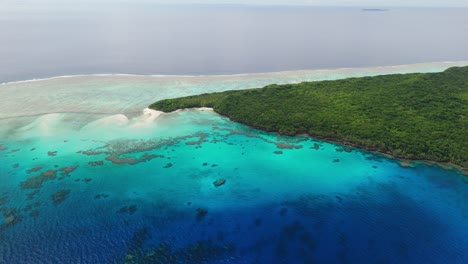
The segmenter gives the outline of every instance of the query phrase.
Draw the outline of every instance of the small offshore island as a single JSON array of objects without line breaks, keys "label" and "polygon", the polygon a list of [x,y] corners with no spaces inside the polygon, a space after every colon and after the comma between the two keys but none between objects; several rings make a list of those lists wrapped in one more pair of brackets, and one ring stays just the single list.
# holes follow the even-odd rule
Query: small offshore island
[{"label": "small offshore island", "polygon": [[330,81],[306,82],[297,84],[271,85],[261,88],[237,91],[230,91],[162,100],[150,105],[151,109],[169,112],[179,109],[201,107],[211,107],[218,113],[235,121],[255,128],[287,135],[307,134],[314,137],[357,147],[390,155],[399,159],[422,160],[457,165],[465,175],[468,164],[468,142],[467,138],[468,118],[468,67],[452,67],[440,73],[420,73],[385,75],[372,77],[364,77]]}]

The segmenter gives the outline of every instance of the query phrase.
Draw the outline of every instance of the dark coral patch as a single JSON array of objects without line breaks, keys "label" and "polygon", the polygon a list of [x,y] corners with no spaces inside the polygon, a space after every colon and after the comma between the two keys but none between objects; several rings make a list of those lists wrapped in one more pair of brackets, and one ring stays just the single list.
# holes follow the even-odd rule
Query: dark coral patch
[{"label": "dark coral patch", "polygon": [[399,165],[402,167],[407,168],[411,168],[415,167],[414,163],[413,163],[410,161],[400,161]]},{"label": "dark coral patch", "polygon": [[275,151],[272,153],[279,155],[283,154],[283,151]]},{"label": "dark coral patch", "polygon": [[4,208],[6,209],[2,209],[1,212],[4,218],[4,223],[2,224],[0,224],[0,231],[5,228],[9,227],[18,223],[22,221],[23,219],[23,217],[17,209],[13,208]]},{"label": "dark coral patch", "polygon": [[19,167],[19,163],[16,163],[11,166],[14,168],[18,168]]},{"label": "dark coral patch", "polygon": [[120,157],[117,155],[111,155],[106,157],[105,159],[115,164],[126,164],[133,165],[151,160],[155,158],[161,158],[165,157],[162,155],[150,154],[146,154],[147,153],[144,154],[138,158],[130,157]]},{"label": "dark coral patch", "polygon": [[33,200],[35,196],[35,195],[39,193],[39,190],[37,189],[27,194],[26,195],[26,200]]},{"label": "dark coral patch", "polygon": [[91,161],[93,162],[89,162],[87,163],[91,166],[101,166],[105,163],[102,161]]},{"label": "dark coral patch", "polygon": [[2,196],[4,197],[0,197],[0,206],[1,206],[5,205],[8,201],[8,197],[6,196]]},{"label": "dark coral patch", "polygon": [[132,215],[137,211],[137,206],[135,205],[131,205],[129,206],[125,206],[119,209],[118,212],[119,213],[126,213]]},{"label": "dark coral patch", "polygon": [[106,198],[110,196],[107,194],[98,194],[93,198],[97,199]]},{"label": "dark coral patch", "polygon": [[51,196],[54,204],[56,205],[61,203],[67,198],[71,191],[68,189],[63,189],[65,190],[61,190],[55,193]]},{"label": "dark coral patch", "polygon": [[299,149],[303,147],[302,145],[295,145],[288,143],[276,143],[276,146],[280,149]]},{"label": "dark coral patch", "polygon": [[213,182],[213,183],[215,187],[219,187],[225,184],[226,182],[226,180],[222,178],[220,179],[219,179]]},{"label": "dark coral patch", "polygon": [[57,151],[48,151],[47,155],[48,153],[48,156],[56,156],[57,155]]},{"label": "dark coral patch", "polygon": [[29,175],[31,173],[33,172],[37,172],[41,170],[43,168],[40,166],[36,166],[26,171]]},{"label": "dark coral patch", "polygon": [[320,145],[318,143],[314,143],[312,148],[316,150],[319,150],[320,149]]},{"label": "dark coral patch", "polygon": [[334,159],[333,162],[333,163],[337,163],[341,161],[337,158],[338,159]]},{"label": "dark coral patch", "polygon": [[343,199],[343,198],[337,195],[337,196],[334,197],[336,198],[338,202],[342,203]]},{"label": "dark coral patch", "polygon": [[[222,244],[220,245],[214,244],[212,240],[198,241],[183,248],[173,249],[169,243],[161,243],[145,250],[144,246],[146,241],[150,236],[149,228],[143,228],[136,231],[130,242],[130,247],[125,255],[119,263],[124,263],[128,264],[133,263],[153,263],[157,264],[176,263],[212,263],[212,260],[228,259],[228,254],[231,255],[235,251],[235,247],[231,244]],[[224,241],[224,235],[222,231],[219,231],[217,235],[217,241]],[[231,261],[231,257],[228,262],[237,263],[236,261]]]},{"label": "dark coral patch", "polygon": [[350,153],[348,152],[352,152],[353,148],[349,146],[343,146],[344,151]]},{"label": "dark coral patch", "polygon": [[128,157],[124,158],[119,158],[121,157],[111,155],[106,157],[106,160],[110,161],[115,164],[128,164],[132,165],[137,164],[137,162],[135,158]]},{"label": "dark coral patch", "polygon": [[88,183],[92,181],[92,178],[85,178],[82,180],[86,183]]},{"label": "dark coral patch", "polygon": [[67,167],[63,167],[59,169],[62,173],[62,175],[67,175],[72,172],[78,168],[78,166],[69,166]]},{"label": "dark coral patch", "polygon": [[25,181],[20,183],[21,188],[24,189],[37,189],[41,188],[43,183],[49,180],[54,180],[56,177],[57,171],[53,170],[48,170],[44,172],[37,176],[31,177],[29,178]]},{"label": "dark coral patch", "polygon": [[33,205],[31,204],[26,205],[23,209],[23,211],[30,211],[33,207]]},{"label": "dark coral patch", "polygon": [[171,163],[166,164],[163,168],[169,168],[173,166],[173,164]]},{"label": "dark coral patch", "polygon": [[38,217],[40,213],[39,210],[34,210],[30,212],[29,216],[33,218]]},{"label": "dark coral patch", "polygon": [[196,220],[199,221],[203,220],[203,218],[207,215],[208,211],[207,209],[201,208],[197,208],[196,211]]}]

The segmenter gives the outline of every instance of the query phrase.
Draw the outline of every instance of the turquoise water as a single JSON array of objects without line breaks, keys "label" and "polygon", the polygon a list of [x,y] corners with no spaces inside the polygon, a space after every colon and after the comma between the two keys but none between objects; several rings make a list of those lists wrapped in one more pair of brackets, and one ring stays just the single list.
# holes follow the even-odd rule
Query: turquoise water
[{"label": "turquoise water", "polygon": [[416,162],[413,167],[402,167],[398,161],[356,149],[347,148],[306,137],[285,137],[252,129],[231,121],[206,109],[180,111],[167,114],[149,111],[114,115],[98,113],[53,113],[0,119],[0,263],[468,263],[468,178],[455,170],[446,170]]}]

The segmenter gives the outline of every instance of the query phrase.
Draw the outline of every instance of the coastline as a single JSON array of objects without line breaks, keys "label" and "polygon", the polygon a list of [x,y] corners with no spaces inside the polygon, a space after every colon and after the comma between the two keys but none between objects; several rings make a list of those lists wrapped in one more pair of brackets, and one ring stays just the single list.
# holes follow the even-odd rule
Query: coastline
[{"label": "coastline", "polygon": [[[292,134],[282,133],[278,131],[270,131],[260,128],[254,126],[254,125],[239,121],[231,119],[230,117],[217,112],[216,110],[212,110],[219,115],[227,118],[231,121],[259,130],[271,133],[277,133],[278,135],[291,136],[297,136],[304,135],[308,137],[317,139],[322,140],[329,143],[333,143],[354,148],[356,148],[370,152],[374,154],[379,154],[384,156],[387,158],[399,161],[402,167],[412,167],[414,162],[418,162],[430,165],[435,165],[440,167],[446,170],[456,170],[466,177],[468,177],[468,168],[449,162],[440,161],[432,160],[412,159],[405,156],[395,155],[391,153],[383,151],[379,149],[353,143],[333,137],[316,135],[308,134]],[[191,109],[197,109],[196,107]]]},{"label": "coastline", "polygon": [[[110,77],[149,78],[154,78],[158,79],[167,78],[175,79],[182,78],[180,79],[194,78],[198,79],[203,78],[217,78],[222,79],[226,77],[232,77],[242,79],[246,76],[259,76],[276,75],[283,76],[298,74],[321,73],[325,73],[347,71],[358,71],[362,73],[370,70],[379,75],[393,74],[391,73],[381,73],[380,70],[385,69],[407,69],[422,66],[435,65],[447,67],[455,65],[468,65],[468,61],[459,61],[457,62],[448,61],[444,62],[435,62],[403,65],[385,66],[366,68],[346,68],[334,69],[312,70],[289,71],[270,73],[235,74],[233,75],[200,75],[196,76],[186,75],[146,75],[124,74],[104,74],[82,75],[74,75],[60,76],[42,79],[28,80],[1,84],[7,86],[18,84],[47,81],[61,79],[69,79],[85,77]],[[412,159],[405,156],[397,155],[374,148],[356,144],[331,137],[307,134],[311,137],[324,140],[325,141],[338,143],[345,146],[349,146],[384,155],[390,158],[397,159],[400,161],[405,161],[430,163],[434,163],[442,167],[447,168],[454,167],[460,171],[465,175],[468,175],[468,169],[459,165],[443,161],[431,160]],[[233,120],[227,116],[232,121],[265,131],[265,129],[257,128],[251,124],[243,123],[237,120]],[[123,113],[119,111],[110,110],[108,113],[102,113],[96,110],[96,113],[105,114],[112,114]],[[62,112],[60,111],[39,111],[43,114]],[[204,110],[214,111],[218,114],[223,115],[210,108],[205,108]],[[14,118],[19,116],[6,116],[2,118]],[[341,76],[337,79],[350,78],[347,76]],[[87,115],[88,111],[84,112],[79,112]],[[37,113],[38,109],[33,110]],[[271,132],[275,132],[280,133],[276,131],[268,131]],[[31,115],[23,115],[27,116]]]},{"label": "coastline", "polygon": [[[466,95],[467,67],[454,67],[440,73],[430,73],[384,76],[320,82],[308,82],[290,85],[273,85],[246,91],[229,91],[221,93],[207,93],[198,95],[157,101],[149,106],[153,109],[168,112],[183,108],[207,106],[214,108],[215,112],[236,122],[264,131],[293,136],[306,134],[312,137],[387,155],[392,158],[400,160],[403,164],[416,161],[428,163],[435,163],[445,168],[454,167],[467,176],[464,142],[462,121],[457,117],[467,110],[463,103]],[[357,122],[350,120],[347,111],[359,117]],[[414,128],[408,128],[408,122],[418,122]],[[439,133],[437,139],[432,137],[434,129]],[[439,103],[446,107],[427,107]],[[289,118],[282,118],[277,116],[278,111]],[[362,125],[367,120],[374,120],[370,125]],[[447,98],[446,92],[453,92],[453,97]],[[415,94],[426,94],[427,96],[415,98]],[[331,99],[334,95],[339,96],[340,100]],[[439,88],[442,84],[446,87],[442,92]],[[323,119],[336,121],[324,122]],[[271,109],[278,106],[277,111]],[[396,110],[395,105],[400,107]]]}]

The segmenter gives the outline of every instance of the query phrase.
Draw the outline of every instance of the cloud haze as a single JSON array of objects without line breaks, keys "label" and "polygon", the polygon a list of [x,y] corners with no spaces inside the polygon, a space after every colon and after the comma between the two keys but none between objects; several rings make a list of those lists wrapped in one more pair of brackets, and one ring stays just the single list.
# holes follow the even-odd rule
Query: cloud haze
[{"label": "cloud haze", "polygon": [[84,0],[79,1],[71,0],[3,0],[0,4],[0,8],[2,5],[17,4],[36,4],[59,3],[73,3],[80,4],[84,2],[94,3],[105,2],[111,3],[126,2],[131,3],[138,2],[142,2],[158,4],[238,4],[261,5],[302,5],[325,6],[370,6],[374,7],[385,6],[396,6],[433,7],[468,7],[468,0],[92,0]]}]

